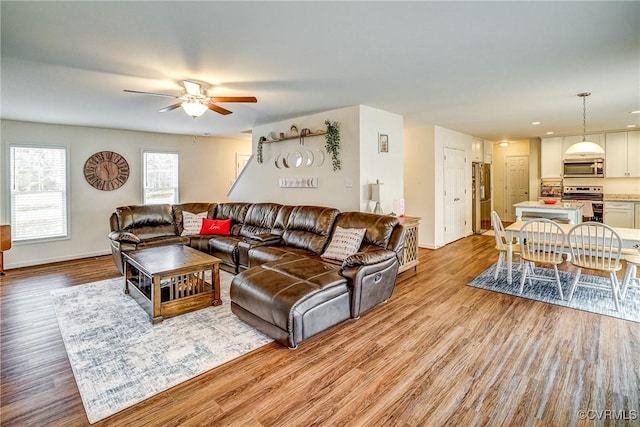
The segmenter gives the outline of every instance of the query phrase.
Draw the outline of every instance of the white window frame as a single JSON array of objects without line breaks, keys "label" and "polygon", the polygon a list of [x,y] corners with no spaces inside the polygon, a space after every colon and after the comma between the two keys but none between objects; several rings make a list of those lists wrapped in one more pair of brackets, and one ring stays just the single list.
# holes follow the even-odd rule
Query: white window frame
[{"label": "white window frame", "polygon": [[[5,177],[7,183],[8,217],[11,224],[12,234],[12,243],[16,245],[38,243],[71,239],[71,206],[70,175],[70,145],[56,145],[29,143],[9,143],[7,148],[6,157],[7,172]],[[13,209],[14,200],[12,184],[14,180],[13,174],[15,169],[15,165],[12,161],[13,157],[12,149],[15,147],[41,149],[49,149],[64,150],[64,155],[65,169],[64,210],[65,230],[63,234],[40,237],[33,237],[16,239],[17,229]]]},{"label": "white window frame", "polygon": [[142,182],[142,200],[144,205],[149,204],[158,203],[158,202],[148,201],[147,198],[147,175],[146,154],[169,154],[177,156],[177,169],[175,173],[176,184],[175,191],[175,199],[171,202],[160,202],[161,203],[168,203],[175,204],[179,203],[180,171],[180,153],[175,150],[149,149],[142,149],[141,161],[142,165],[141,167],[142,175],[141,184]]}]

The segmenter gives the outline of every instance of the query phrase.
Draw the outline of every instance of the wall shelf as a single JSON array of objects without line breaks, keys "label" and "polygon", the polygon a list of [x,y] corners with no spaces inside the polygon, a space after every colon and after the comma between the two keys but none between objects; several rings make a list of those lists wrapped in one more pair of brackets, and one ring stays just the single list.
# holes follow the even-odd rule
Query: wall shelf
[{"label": "wall shelf", "polygon": [[283,141],[287,140],[298,139],[307,138],[317,136],[325,135],[328,133],[325,131],[318,131],[318,132],[307,134],[309,135],[304,136],[304,137],[299,135],[297,136],[287,136],[283,138],[271,140],[267,140],[261,142],[265,143],[270,143]]}]

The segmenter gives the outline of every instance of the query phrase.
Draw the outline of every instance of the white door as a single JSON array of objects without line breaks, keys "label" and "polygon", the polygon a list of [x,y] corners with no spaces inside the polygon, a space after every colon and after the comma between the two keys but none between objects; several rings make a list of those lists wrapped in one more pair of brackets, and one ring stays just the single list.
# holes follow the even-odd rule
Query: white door
[{"label": "white door", "polygon": [[507,221],[515,221],[515,210],[512,205],[520,202],[529,200],[529,156],[507,156],[506,161],[506,197],[507,197],[504,216]]},{"label": "white door", "polygon": [[467,209],[466,200],[466,179],[467,175],[465,154],[464,150],[449,148],[444,148],[444,171],[444,244],[452,242],[465,236],[466,216]]}]

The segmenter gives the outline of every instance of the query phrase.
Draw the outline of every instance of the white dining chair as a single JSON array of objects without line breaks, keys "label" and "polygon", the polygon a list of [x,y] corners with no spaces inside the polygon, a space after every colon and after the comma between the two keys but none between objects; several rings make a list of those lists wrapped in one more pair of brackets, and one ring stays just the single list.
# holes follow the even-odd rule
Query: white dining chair
[{"label": "white dining chair", "polygon": [[[491,216],[495,239],[496,244],[496,248],[499,252],[499,257],[494,272],[494,280],[497,280],[500,270],[506,269],[507,256],[507,241],[504,226],[497,212],[492,210]],[[520,256],[520,245],[512,241],[512,252],[514,256]]]},{"label": "white dining chair", "polygon": [[626,297],[627,292],[630,287],[640,288],[640,279],[637,275],[638,271],[638,266],[640,266],[640,252],[637,254],[633,254],[625,255],[624,259],[627,265],[624,276],[621,289],[621,298],[623,301]]},{"label": "white dining chair", "polygon": [[[530,287],[532,284],[532,279],[554,283],[556,284],[560,299],[564,299],[563,293],[557,266],[564,262],[563,254],[565,239],[565,234],[561,227],[555,222],[549,219],[541,218],[528,220],[520,230],[521,254],[521,259],[526,268],[522,268],[519,292],[522,293],[524,289],[524,283],[528,280]],[[553,265],[555,276],[551,278],[545,275],[536,274],[535,268],[535,264],[540,264]]]},{"label": "white dining chair", "polygon": [[[577,287],[610,290],[614,299],[616,310],[619,311],[620,287],[616,274],[622,267],[620,260],[622,247],[621,239],[617,232],[609,226],[598,222],[585,222],[575,226],[568,232],[568,241],[572,256],[571,262],[577,269],[569,293],[569,300],[571,300]],[[609,273],[609,285],[599,283],[580,281],[582,269],[588,269]]]}]

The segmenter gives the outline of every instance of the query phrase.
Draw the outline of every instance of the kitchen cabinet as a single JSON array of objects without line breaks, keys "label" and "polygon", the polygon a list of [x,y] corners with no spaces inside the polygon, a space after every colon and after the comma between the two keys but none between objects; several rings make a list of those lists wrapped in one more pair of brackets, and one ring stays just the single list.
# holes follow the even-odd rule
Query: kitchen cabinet
[{"label": "kitchen cabinet", "polygon": [[472,142],[471,157],[471,162],[476,162],[490,164],[492,163],[493,149],[493,143],[479,138],[473,138]]},{"label": "kitchen cabinet", "polygon": [[635,224],[634,228],[640,229],[640,202],[636,202],[635,205],[635,216],[634,214],[635,220]]},{"label": "kitchen cabinet", "polygon": [[603,220],[605,224],[613,227],[634,228],[634,202],[618,202],[604,201],[604,215]]},{"label": "kitchen cabinet", "polygon": [[484,143],[482,139],[477,138],[473,138],[472,143],[472,150],[471,156],[472,162],[483,162],[484,160]]},{"label": "kitchen cabinet", "polygon": [[630,131],[628,132],[612,132],[606,134],[605,176],[608,178],[613,178],[640,177],[640,138],[640,131]]},{"label": "kitchen cabinet", "polygon": [[552,138],[543,138],[541,142],[541,159],[540,166],[541,178],[562,178],[563,141],[564,137],[554,137]]},{"label": "kitchen cabinet", "polygon": [[493,150],[493,142],[491,141],[485,140],[483,141],[484,151],[484,163],[488,164],[492,164]]},{"label": "kitchen cabinet", "polygon": [[[583,137],[582,135],[577,135],[573,136],[566,136],[563,138],[562,149],[562,159],[568,158],[565,153],[570,146],[574,144],[582,141]],[[597,144],[603,148],[604,151],[605,147],[605,141],[604,134],[597,133],[599,134],[589,134],[585,135],[586,140]],[[602,155],[591,155],[586,157],[604,157],[603,153]],[[571,156],[568,157],[571,158]],[[575,156],[572,157],[575,158]]]}]

